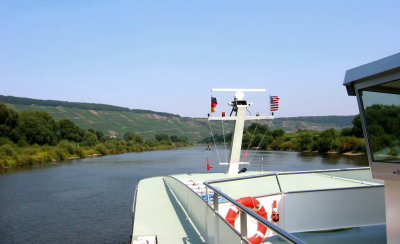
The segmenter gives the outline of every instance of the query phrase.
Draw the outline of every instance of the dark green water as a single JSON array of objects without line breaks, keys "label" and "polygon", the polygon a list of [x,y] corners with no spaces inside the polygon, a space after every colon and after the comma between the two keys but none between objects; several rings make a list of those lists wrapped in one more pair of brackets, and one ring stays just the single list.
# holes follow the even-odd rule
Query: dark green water
[{"label": "dark green water", "polygon": [[[206,151],[201,147],[190,147],[174,150],[124,154],[70,161],[21,169],[5,170],[0,173],[0,243],[126,243],[131,233],[131,213],[134,190],[139,180],[146,177],[182,173],[198,173],[206,171],[205,158],[209,158],[213,167],[212,172],[226,172],[226,166],[217,165],[218,158],[215,151]],[[250,153],[245,161],[251,160],[252,164],[244,166],[250,170],[304,170],[368,166],[366,157],[349,157],[334,155],[324,155],[309,153],[283,152],[264,152]],[[221,161],[225,161],[225,152],[221,146],[218,151]]]}]

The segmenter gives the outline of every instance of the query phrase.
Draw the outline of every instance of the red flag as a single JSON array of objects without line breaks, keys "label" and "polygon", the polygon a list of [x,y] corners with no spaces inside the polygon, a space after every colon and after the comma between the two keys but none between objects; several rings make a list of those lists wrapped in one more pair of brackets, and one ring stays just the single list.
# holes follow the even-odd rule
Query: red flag
[{"label": "red flag", "polygon": [[210,162],[208,158],[206,158],[207,166],[207,171],[211,170],[213,168],[210,164]]}]

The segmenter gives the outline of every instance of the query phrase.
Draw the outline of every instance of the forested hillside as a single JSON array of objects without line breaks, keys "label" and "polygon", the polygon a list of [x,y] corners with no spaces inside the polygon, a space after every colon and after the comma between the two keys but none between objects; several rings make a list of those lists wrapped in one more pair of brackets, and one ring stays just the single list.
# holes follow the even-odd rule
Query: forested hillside
[{"label": "forested hillside", "polygon": [[[191,141],[201,141],[202,139],[210,136],[210,128],[206,118],[190,118],[168,113],[156,112],[148,110],[132,109],[110,105],[89,103],[79,103],[49,100],[43,100],[5,96],[0,96],[0,102],[4,102],[19,112],[30,110],[35,110],[44,111],[53,116],[56,120],[69,119],[83,129],[92,129],[100,131],[105,135],[112,136],[121,137],[126,133],[132,132],[143,136],[146,138],[152,138],[155,134],[164,133],[170,135],[185,136]],[[320,131],[331,128],[340,129],[352,125],[353,116],[310,116],[306,117],[276,118],[273,122],[272,128],[277,129],[281,128],[288,132],[294,132],[300,129],[316,130]],[[214,134],[222,135],[222,124],[218,121],[213,121],[210,124]],[[224,122],[224,129],[225,133],[229,133],[233,127],[233,122]],[[249,126],[252,122],[247,123]]]},{"label": "forested hillside", "polygon": [[100,155],[166,149],[182,146],[187,146],[193,144],[188,141],[186,137],[174,135],[157,134],[151,139],[146,139],[141,135],[133,133],[124,133],[123,138],[106,136],[99,131],[91,129],[84,130],[68,119],[56,120],[47,112],[31,110],[19,112],[5,104],[0,102],[0,168],[5,168],[43,163],[53,161],[58,161],[68,159],[82,158]]},{"label": "forested hillside", "polygon": [[122,107],[110,105],[93,103],[84,103],[72,102],[53,100],[43,100],[27,98],[0,95],[0,102],[11,104],[27,105],[46,106],[51,106],[56,107],[56,106],[72,108],[76,108],[88,110],[96,110],[119,111],[129,111],[142,114],[149,113],[166,116],[181,117],[178,115],[168,113],[151,111],[152,110],[132,109]]},{"label": "forested hillside", "polygon": [[274,121],[274,127],[283,129],[288,132],[292,132],[296,131],[300,129],[317,130],[322,130],[332,128],[339,129],[350,126],[354,117],[355,116],[303,116],[301,117],[288,117],[276,118]]}]

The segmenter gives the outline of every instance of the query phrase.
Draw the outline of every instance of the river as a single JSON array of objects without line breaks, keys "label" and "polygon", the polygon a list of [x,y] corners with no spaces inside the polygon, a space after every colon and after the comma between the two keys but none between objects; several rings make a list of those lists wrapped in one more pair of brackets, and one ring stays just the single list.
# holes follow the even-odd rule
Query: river
[{"label": "river", "polygon": [[[218,155],[215,150],[207,151],[202,147],[197,146],[172,150],[132,153],[67,161],[18,169],[0,170],[0,243],[127,243],[131,232],[131,219],[132,203],[135,187],[140,179],[154,176],[183,173],[198,173],[207,171],[205,159],[209,158],[213,167],[212,172],[226,172],[226,166],[218,165],[218,157],[224,162],[228,154],[223,147],[218,147]],[[244,166],[249,170],[306,170],[368,166],[366,156],[345,156],[310,153],[259,151],[249,153],[245,161],[251,161],[250,165]]]}]

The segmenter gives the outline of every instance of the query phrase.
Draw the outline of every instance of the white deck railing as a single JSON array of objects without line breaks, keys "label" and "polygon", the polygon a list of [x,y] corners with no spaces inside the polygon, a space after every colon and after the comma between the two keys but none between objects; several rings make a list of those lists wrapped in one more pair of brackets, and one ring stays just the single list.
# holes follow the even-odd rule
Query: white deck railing
[{"label": "white deck railing", "polygon": [[[278,226],[267,221],[259,217],[251,215],[260,222],[266,225],[284,238],[293,243],[297,243],[298,239],[288,233],[345,228],[384,224],[385,222],[384,187],[381,181],[372,179],[369,167],[355,168],[293,172],[280,172],[223,179],[204,182],[206,186],[214,191],[214,199],[218,199],[218,194],[243,211],[248,212],[248,210],[236,202],[236,200],[218,188],[233,181],[238,186],[237,182],[244,181],[240,186],[245,187],[247,179],[259,182],[263,179],[268,180],[270,191],[264,195],[252,196],[259,198],[266,198],[270,196],[281,195],[282,197],[280,205],[281,220]],[[300,176],[305,174],[316,175],[320,177],[327,177],[327,180],[332,181],[349,182],[338,186],[334,185],[327,187],[315,187],[294,189],[286,188],[286,181],[293,176]],[[218,201],[213,201],[214,210],[218,210],[219,205]],[[313,183],[318,185],[318,182]]]},{"label": "white deck railing", "polygon": [[[234,228],[219,214],[217,209],[213,208],[196,193],[186,185],[174,177],[169,176],[164,178],[167,185],[168,185],[179,202],[201,237],[205,242],[210,244],[217,243],[249,243],[245,238],[246,233],[244,232],[240,233]],[[283,238],[278,241],[281,242],[298,243],[300,244],[304,242],[275,225],[262,218],[239,203],[236,205],[245,213],[255,218],[261,222],[267,222],[269,223],[263,223],[268,226],[277,235]],[[228,200],[235,201],[228,196],[220,194]],[[219,194],[215,194],[216,197]]]}]

